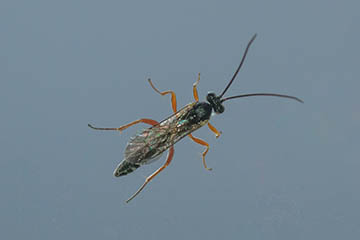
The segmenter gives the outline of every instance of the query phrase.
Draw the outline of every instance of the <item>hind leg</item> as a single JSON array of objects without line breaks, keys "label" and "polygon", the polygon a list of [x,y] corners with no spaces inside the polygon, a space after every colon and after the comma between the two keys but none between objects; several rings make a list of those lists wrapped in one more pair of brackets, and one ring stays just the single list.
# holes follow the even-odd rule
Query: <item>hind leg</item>
[{"label": "hind leg", "polygon": [[155,120],[149,119],[144,119],[146,118],[137,120],[125,125],[118,128],[101,128],[95,127],[90,124],[88,124],[89,127],[95,130],[116,130],[121,132],[122,131],[133,125],[140,123],[145,123],[153,126],[158,124],[159,123]]},{"label": "hind leg", "polygon": [[144,188],[152,179],[169,165],[173,157],[174,153],[174,148],[172,145],[169,150],[167,159],[164,165],[161,167],[148,177],[146,179],[143,185],[127,200],[126,203],[130,202],[133,199],[141,192]]}]

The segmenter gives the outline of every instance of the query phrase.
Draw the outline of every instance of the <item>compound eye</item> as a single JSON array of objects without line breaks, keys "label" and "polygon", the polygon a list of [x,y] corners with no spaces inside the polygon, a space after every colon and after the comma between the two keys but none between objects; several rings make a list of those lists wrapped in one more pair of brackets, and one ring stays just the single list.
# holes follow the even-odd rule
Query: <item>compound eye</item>
[{"label": "compound eye", "polygon": [[224,110],[225,110],[223,105],[222,104],[218,104],[218,106],[217,104],[214,110],[216,113],[220,114],[224,112]]},{"label": "compound eye", "polygon": [[209,92],[207,95],[207,101],[209,102],[213,102],[216,97],[216,94],[212,92]]}]

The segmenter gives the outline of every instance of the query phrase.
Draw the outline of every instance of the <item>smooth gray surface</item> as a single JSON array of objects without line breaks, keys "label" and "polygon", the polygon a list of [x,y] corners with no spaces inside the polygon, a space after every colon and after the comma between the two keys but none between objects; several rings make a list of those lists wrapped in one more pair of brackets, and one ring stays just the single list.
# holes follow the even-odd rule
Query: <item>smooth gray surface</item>
[{"label": "smooth gray surface", "polygon": [[[359,176],[360,117],[359,30],[360,21],[358,1],[101,1],[35,1],[2,1],[0,5],[0,147],[0,211],[1,239],[278,239],[360,239]],[[208,91],[221,92],[237,67],[246,45],[254,33],[258,33],[244,66],[227,95],[256,92],[274,92],[294,95],[303,99],[305,104],[283,99],[254,97],[226,103],[226,112],[210,121],[224,134],[218,139],[205,127],[194,134],[207,140],[211,146],[207,159],[212,172],[204,170],[199,156],[203,148],[186,138],[175,146],[175,156],[171,165],[163,172],[130,204],[123,203],[164,160],[142,168],[127,177],[114,178],[111,173],[122,157],[127,140],[146,125],[134,127],[120,135],[116,132],[97,132],[87,128],[87,122],[99,126],[116,127],[142,117],[161,120],[171,114],[170,97],[161,97],[152,90],[146,80],[149,76],[160,90],[172,89],[177,92],[179,108],[192,100],[192,85],[199,71],[203,75],[198,89],[202,100]]]}]

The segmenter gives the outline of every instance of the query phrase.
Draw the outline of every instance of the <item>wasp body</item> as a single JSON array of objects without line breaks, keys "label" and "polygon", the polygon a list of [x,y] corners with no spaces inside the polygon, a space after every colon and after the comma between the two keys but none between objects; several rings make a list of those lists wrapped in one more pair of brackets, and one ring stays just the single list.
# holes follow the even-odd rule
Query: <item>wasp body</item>
[{"label": "wasp body", "polygon": [[125,175],[132,172],[143,164],[148,164],[159,158],[161,154],[177,142],[192,132],[206,124],[210,118],[211,112],[211,106],[206,103],[190,103],[180,110],[168,118],[157,124],[149,128],[145,129],[140,133],[134,136],[129,142],[125,150],[125,158],[114,171],[114,175],[117,177]]},{"label": "wasp body", "polygon": [[183,138],[188,136],[195,142],[206,147],[202,155],[203,166],[208,170],[212,170],[206,166],[205,157],[209,149],[209,144],[203,140],[192,135],[194,131],[207,124],[209,128],[218,138],[221,133],[215,127],[211,125],[209,121],[213,111],[218,115],[224,112],[223,102],[231,99],[252,96],[273,96],[293,99],[302,103],[300,99],[292,96],[272,93],[259,93],[245,94],[224,98],[223,96],[234,80],[243,64],[249,48],[256,36],[256,33],[249,42],[239,65],[232,78],[222,93],[218,96],[214,93],[207,93],[206,102],[199,102],[197,86],[200,80],[200,73],[193,87],[193,94],[195,102],[188,104],[177,112],[176,95],[172,90],[162,92],[155,88],[150,79],[149,82],[152,88],[158,93],[162,95],[171,94],[171,101],[174,114],[159,123],[154,120],[145,118],[140,119],[118,128],[98,128],[88,124],[88,126],[96,130],[116,130],[120,132],[133,125],[140,123],[152,125],[151,127],[144,130],[130,139],[125,150],[125,158],[117,167],[114,172],[114,176],[119,177],[132,172],[142,165],[151,163],[160,157],[163,152],[169,149],[168,156],[165,164],[148,177],[146,179],[144,183],[126,202],[132,200],[153,178],[170,164],[174,154],[174,144]]}]

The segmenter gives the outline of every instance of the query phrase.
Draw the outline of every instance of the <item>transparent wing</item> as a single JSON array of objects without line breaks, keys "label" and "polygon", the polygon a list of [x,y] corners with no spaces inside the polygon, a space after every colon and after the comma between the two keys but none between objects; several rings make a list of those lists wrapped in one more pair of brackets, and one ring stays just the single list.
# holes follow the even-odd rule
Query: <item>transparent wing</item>
[{"label": "transparent wing", "polygon": [[157,160],[161,157],[162,152],[164,152],[167,148],[168,142],[167,144],[168,134],[167,134],[169,127],[167,126],[156,126],[156,127],[145,129],[143,131],[131,138],[127,145],[124,153],[125,157],[125,160],[134,163],[142,165],[143,164],[149,164]]},{"label": "transparent wing", "polygon": [[163,153],[164,152],[160,153],[156,156],[150,159],[148,159],[141,164],[150,164],[160,159]]},{"label": "transparent wing", "polygon": [[192,124],[187,121],[187,117],[190,113],[189,112],[193,107],[197,103],[195,102],[187,105],[183,108],[168,118],[164,120],[157,125],[143,130],[130,139],[125,150],[125,160],[133,164],[141,165],[151,163],[158,159],[162,153],[179,140],[203,125],[197,124]]}]

